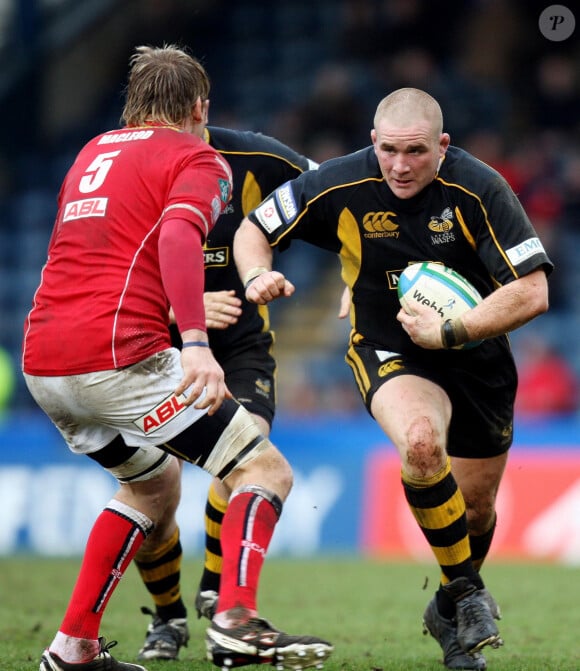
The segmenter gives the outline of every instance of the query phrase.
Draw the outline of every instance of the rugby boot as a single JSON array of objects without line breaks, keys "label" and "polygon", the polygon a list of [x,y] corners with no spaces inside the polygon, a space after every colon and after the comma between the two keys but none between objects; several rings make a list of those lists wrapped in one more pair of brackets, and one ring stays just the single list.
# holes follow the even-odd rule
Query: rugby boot
[{"label": "rugby boot", "polygon": [[497,648],[503,644],[491,610],[489,600],[483,590],[478,590],[467,577],[459,577],[445,585],[441,588],[456,602],[457,639],[460,646],[465,652],[472,654],[479,651],[487,645]]},{"label": "rugby boot", "polygon": [[167,621],[162,620],[159,616],[147,607],[141,607],[142,613],[152,616],[153,620],[148,626],[144,643],[137,656],[138,660],[158,659],[169,660],[177,660],[180,647],[186,647],[190,636],[188,630],[186,618],[174,618]]},{"label": "rugby boot", "polygon": [[484,671],[487,665],[484,655],[477,652],[471,655],[465,652],[460,646],[457,637],[457,624],[455,619],[449,620],[440,615],[437,606],[435,597],[433,597],[427,606],[423,616],[423,631],[425,635],[430,634],[439,644],[443,652],[443,662],[446,668],[453,669]]},{"label": "rugby boot", "polygon": [[110,655],[109,649],[117,645],[117,641],[112,641],[107,644],[105,638],[99,638],[100,650],[98,654],[90,661],[85,663],[68,663],[63,661],[56,655],[48,650],[45,650],[41,657],[39,671],[147,671],[146,668],[140,665],[118,661]]},{"label": "rugby boot", "polygon": [[297,636],[289,635],[276,629],[266,620],[255,617],[234,628],[222,628],[213,621],[206,633],[206,642],[207,658],[223,670],[253,664],[271,664],[279,671],[286,669],[297,671],[313,667],[321,669],[333,650],[333,646],[324,640],[311,636]]}]

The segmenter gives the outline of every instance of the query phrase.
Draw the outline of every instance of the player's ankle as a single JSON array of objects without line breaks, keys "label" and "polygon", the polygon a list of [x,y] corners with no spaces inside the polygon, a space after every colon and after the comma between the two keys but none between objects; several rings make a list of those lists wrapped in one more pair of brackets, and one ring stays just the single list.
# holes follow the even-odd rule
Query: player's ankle
[{"label": "player's ankle", "polygon": [[232,628],[240,626],[252,618],[257,617],[258,614],[256,610],[242,607],[237,607],[216,613],[213,620],[217,625],[223,628]]}]

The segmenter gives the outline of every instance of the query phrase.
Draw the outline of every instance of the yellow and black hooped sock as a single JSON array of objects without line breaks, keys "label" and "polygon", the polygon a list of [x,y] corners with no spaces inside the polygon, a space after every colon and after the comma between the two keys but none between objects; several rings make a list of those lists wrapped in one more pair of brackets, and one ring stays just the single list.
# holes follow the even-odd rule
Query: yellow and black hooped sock
[{"label": "yellow and black hooped sock", "polygon": [[184,618],[188,614],[181,597],[180,574],[183,553],[178,528],[170,539],[161,546],[148,553],[140,553],[139,561],[135,560],[137,568],[145,586],[151,596],[156,607],[157,614],[165,621],[175,618]]},{"label": "yellow and black hooped sock", "polygon": [[212,482],[209,489],[205,512],[205,549],[204,568],[199,588],[201,590],[208,590],[219,591],[222,563],[221,533],[223,517],[227,508],[228,502],[218,495]]},{"label": "yellow and black hooped sock", "polygon": [[445,466],[428,479],[417,479],[402,473],[402,481],[407,501],[414,516],[430,546],[442,571],[446,583],[462,576],[467,577],[474,582],[478,582],[478,575],[472,565],[470,543],[468,535],[465,503],[463,497],[451,472],[451,467],[449,457]]}]

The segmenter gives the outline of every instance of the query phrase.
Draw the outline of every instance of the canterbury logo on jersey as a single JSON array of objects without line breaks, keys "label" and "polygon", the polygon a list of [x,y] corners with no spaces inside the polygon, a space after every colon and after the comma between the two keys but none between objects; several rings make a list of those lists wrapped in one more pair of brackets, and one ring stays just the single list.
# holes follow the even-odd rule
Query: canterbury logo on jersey
[{"label": "canterbury logo on jersey", "polygon": [[391,374],[404,368],[404,365],[402,359],[391,359],[379,367],[378,372],[379,377],[385,377]]},{"label": "canterbury logo on jersey", "polygon": [[221,247],[219,248],[204,248],[204,265],[206,268],[211,267],[223,267],[228,265],[229,261],[229,247]]},{"label": "canterbury logo on jersey", "polygon": [[[148,434],[154,431],[171,420],[186,409],[186,406],[173,394],[167,398],[139,418],[133,422],[144,434]],[[179,398],[185,399],[183,395]]]},{"label": "canterbury logo on jersey", "polygon": [[363,216],[362,226],[368,232],[364,234],[364,238],[377,238],[392,237],[399,238],[398,224],[390,218],[398,216],[393,212],[370,212]]}]

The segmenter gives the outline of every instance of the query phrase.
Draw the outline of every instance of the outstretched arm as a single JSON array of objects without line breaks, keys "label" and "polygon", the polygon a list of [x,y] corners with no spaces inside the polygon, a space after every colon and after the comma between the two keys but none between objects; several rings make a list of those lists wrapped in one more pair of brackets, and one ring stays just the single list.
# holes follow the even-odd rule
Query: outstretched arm
[{"label": "outstretched arm", "polygon": [[234,237],[233,252],[237,269],[245,289],[245,296],[248,301],[263,305],[277,298],[291,296],[294,292],[295,288],[280,272],[272,270],[272,260],[273,254],[267,239],[260,229],[246,217],[240,225]]}]

